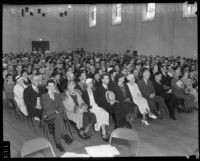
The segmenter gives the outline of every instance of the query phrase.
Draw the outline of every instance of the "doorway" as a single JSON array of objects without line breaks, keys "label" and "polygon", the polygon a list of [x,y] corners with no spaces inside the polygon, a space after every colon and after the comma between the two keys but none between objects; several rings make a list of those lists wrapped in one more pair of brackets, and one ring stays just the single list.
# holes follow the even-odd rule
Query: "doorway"
[{"label": "doorway", "polygon": [[36,50],[38,54],[40,52],[45,53],[46,50],[50,51],[49,50],[49,41],[32,41],[32,53],[35,49]]}]

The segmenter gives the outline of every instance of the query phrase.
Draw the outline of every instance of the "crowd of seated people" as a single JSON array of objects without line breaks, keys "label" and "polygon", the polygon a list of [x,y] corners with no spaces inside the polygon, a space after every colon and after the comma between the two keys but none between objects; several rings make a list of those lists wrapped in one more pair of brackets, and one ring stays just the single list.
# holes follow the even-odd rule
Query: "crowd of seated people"
[{"label": "crowd of seated people", "polygon": [[107,131],[111,124],[110,120],[114,121],[114,129],[120,127],[133,128],[136,123],[136,119],[141,115],[143,125],[148,126],[149,124],[148,119],[163,119],[163,112],[167,110],[171,119],[176,120],[176,110],[179,112],[191,112],[198,109],[198,60],[178,57],[152,56],[138,55],[129,51],[124,54],[96,53],[86,52],[82,48],[69,52],[38,54],[37,53],[3,54],[3,85],[4,99],[14,99],[20,111],[26,116],[31,116],[36,120],[49,121],[55,124],[55,140],[56,146],[60,151],[64,151],[60,141],[62,137],[68,145],[74,140],[68,135],[64,125],[64,120],[68,119],[75,123],[79,136],[83,139],[89,139],[91,136],[91,130],[93,127],[95,131],[101,131],[102,140],[108,141],[109,135]]}]

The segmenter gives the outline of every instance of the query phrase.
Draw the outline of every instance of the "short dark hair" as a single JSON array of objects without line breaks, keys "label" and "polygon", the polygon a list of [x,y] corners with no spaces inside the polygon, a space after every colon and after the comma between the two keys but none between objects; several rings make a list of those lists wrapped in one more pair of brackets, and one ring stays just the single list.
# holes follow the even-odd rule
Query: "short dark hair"
[{"label": "short dark hair", "polygon": [[24,72],[28,73],[27,70],[22,70],[20,74],[22,75]]},{"label": "short dark hair", "polygon": [[54,86],[56,84],[54,80],[50,79],[47,81],[47,87],[49,83],[54,83]]}]

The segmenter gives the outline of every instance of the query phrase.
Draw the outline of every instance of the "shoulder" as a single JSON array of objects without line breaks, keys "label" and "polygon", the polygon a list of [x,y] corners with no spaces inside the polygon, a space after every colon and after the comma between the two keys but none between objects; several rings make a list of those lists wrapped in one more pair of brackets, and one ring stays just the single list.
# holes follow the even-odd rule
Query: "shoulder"
[{"label": "shoulder", "polygon": [[31,85],[30,85],[23,91],[32,91],[33,90]]},{"label": "shoulder", "polygon": [[138,80],[137,84],[139,85],[139,84],[143,83],[143,79],[139,79],[141,80]]}]

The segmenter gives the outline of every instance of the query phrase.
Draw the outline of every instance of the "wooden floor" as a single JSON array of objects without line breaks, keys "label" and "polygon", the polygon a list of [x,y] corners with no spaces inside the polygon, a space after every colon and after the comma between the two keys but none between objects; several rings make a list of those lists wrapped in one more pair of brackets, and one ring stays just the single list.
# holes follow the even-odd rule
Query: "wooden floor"
[{"label": "wooden floor", "polygon": [[[141,120],[139,118],[135,128],[139,133],[141,139],[139,151],[139,156],[186,156],[194,151],[198,146],[198,112],[196,111],[188,114],[186,113],[176,113],[177,120],[171,120],[167,114],[164,114],[164,120],[149,120],[150,126],[146,126],[141,124]],[[42,128],[37,135],[33,130],[34,129],[29,129],[28,124],[26,119],[22,122],[15,118],[14,114],[9,114],[8,111],[3,111],[3,133],[4,141],[10,141],[10,145],[11,157],[20,157],[20,150],[22,146],[27,140],[32,139],[38,137],[44,137]],[[63,141],[62,144],[66,151],[71,152],[77,152],[80,147],[91,146],[101,144],[106,144],[102,140],[99,132],[96,132],[92,138],[88,140],[83,140],[77,136],[77,131],[73,127],[73,131],[75,139],[73,143],[67,146]],[[51,140],[52,145],[57,157],[63,155],[56,148],[52,137]],[[111,131],[113,126],[113,122],[111,125]]]}]

